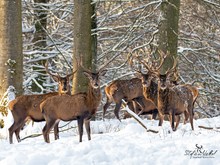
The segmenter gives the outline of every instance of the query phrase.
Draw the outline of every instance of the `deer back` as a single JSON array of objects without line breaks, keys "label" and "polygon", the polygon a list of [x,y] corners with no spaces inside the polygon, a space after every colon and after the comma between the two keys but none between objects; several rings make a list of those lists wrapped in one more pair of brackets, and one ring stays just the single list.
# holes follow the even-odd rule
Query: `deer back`
[{"label": "deer back", "polygon": [[132,78],[134,79],[126,80],[116,80],[114,81],[105,88],[105,91],[106,95],[116,102],[121,100],[123,99],[128,100],[132,100],[132,99],[143,95],[143,90],[141,82],[142,81],[138,78]]},{"label": "deer back", "polygon": [[199,90],[197,89],[198,88],[190,84],[185,84],[186,88],[187,87],[192,91],[193,97],[194,102],[195,102],[199,94]]},{"label": "deer back", "polygon": [[174,109],[176,113],[176,115],[180,114],[186,110],[191,109],[193,105],[193,95],[190,89],[187,87],[183,85],[176,85],[178,86],[171,87],[169,91],[168,98],[168,109],[170,106],[170,109]]}]

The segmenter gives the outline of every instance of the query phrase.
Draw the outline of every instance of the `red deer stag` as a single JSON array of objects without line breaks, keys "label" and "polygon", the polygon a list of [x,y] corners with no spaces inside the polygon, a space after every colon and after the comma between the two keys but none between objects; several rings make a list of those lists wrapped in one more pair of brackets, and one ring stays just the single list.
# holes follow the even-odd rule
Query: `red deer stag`
[{"label": "red deer stag", "polygon": [[163,58],[160,52],[160,59],[159,57],[160,63],[158,67],[157,68],[154,63],[154,67],[155,67],[153,70],[153,62],[151,66],[149,66],[146,62],[146,61],[138,59],[144,66],[147,70],[148,72],[147,74],[143,74],[142,72],[141,80],[143,88],[143,94],[146,99],[148,99],[152,100],[155,105],[157,106],[157,103],[158,85],[155,81],[155,71],[160,69],[163,63],[164,59],[164,56]]},{"label": "red deer stag", "polygon": [[[193,115],[194,115],[193,111],[193,107],[194,97],[192,92],[190,88],[185,85],[178,85],[174,86],[171,82],[171,77],[176,66],[176,61],[174,58],[174,63],[172,68],[167,71],[164,75],[160,74],[158,69],[155,73],[158,79],[158,101],[159,121],[159,126],[162,126],[163,120],[165,114],[169,115],[171,120],[171,127],[174,132],[177,128],[179,123],[180,117],[179,115],[183,113],[187,114],[187,117],[189,114],[192,131],[193,129],[194,131],[193,122]],[[177,117],[176,120],[176,127],[175,124],[175,117]],[[187,118],[186,116],[185,114],[185,118]]]},{"label": "red deer stag", "polygon": [[[154,75],[154,73],[151,69],[146,66],[149,73],[145,74],[140,71],[135,70],[131,64],[131,67],[141,75],[141,79],[137,78],[135,78],[128,80],[116,80],[112,82],[107,86],[105,88],[105,93],[107,97],[107,100],[103,108],[103,119],[107,109],[113,101],[114,103],[115,101],[116,105],[114,111],[115,116],[120,120],[118,114],[122,103],[122,99],[124,99],[127,103],[130,109],[136,113],[140,114],[139,115],[148,113],[153,114],[153,119],[156,119],[157,113],[157,107],[156,109],[157,101],[157,83],[156,83],[152,80]],[[145,65],[147,65],[140,60],[139,59],[139,57],[136,56],[138,60]],[[161,67],[162,63],[161,61],[161,65],[156,69],[158,69]],[[152,103],[156,104],[155,105],[154,107]],[[145,97],[145,101],[143,97],[143,95]],[[131,61],[132,63],[132,58]]]},{"label": "red deer stag", "polygon": [[[18,142],[20,142],[21,141],[20,136],[20,131],[21,129],[24,125],[27,120],[30,119],[35,122],[38,122],[45,121],[43,116],[40,110],[40,103],[49,97],[57,95],[70,94],[71,92],[69,81],[70,79],[74,74],[77,70],[69,74],[64,77],[51,73],[48,69],[48,64],[46,61],[46,71],[55,81],[59,83],[58,88],[58,92],[52,92],[44,94],[24,95],[22,95],[11,101],[8,106],[11,111],[12,115],[14,119],[14,123],[12,125],[9,129],[9,141],[11,145],[13,142],[13,134],[15,133]],[[58,123],[57,123],[54,131],[55,139],[59,138],[58,131]]]},{"label": "red deer stag", "polygon": [[49,137],[49,132],[56,122],[59,122],[60,120],[67,121],[77,120],[78,125],[79,137],[79,142],[82,142],[83,128],[84,121],[88,137],[88,140],[91,140],[90,129],[90,120],[92,117],[96,112],[99,105],[101,101],[100,78],[102,76],[104,76],[107,70],[100,69],[98,72],[94,73],[89,70],[88,70],[81,66],[83,69],[83,73],[89,80],[89,87],[87,92],[83,93],[79,93],[72,95],[53,96],[42,102],[40,106],[44,117],[46,121],[46,124],[43,129],[43,134],[45,142],[49,143],[50,142]]},{"label": "red deer stag", "polygon": [[[159,70],[161,67],[163,63],[164,59],[164,56],[162,59],[162,55],[160,52],[160,55],[159,60],[152,61],[152,63],[150,67],[144,60],[140,60],[139,57],[139,56],[134,57],[141,63],[142,63],[147,70],[148,71],[147,74],[144,74],[143,72],[135,70],[141,75],[141,84],[143,88],[143,95],[145,99],[141,98],[143,97],[132,99],[135,100],[138,105],[142,107],[144,107],[142,106],[148,107],[147,109],[152,111],[154,107],[153,119],[155,119],[157,115],[157,93],[158,85],[155,81],[155,70]],[[141,109],[143,110],[139,112],[139,114],[148,112],[143,108]],[[159,66],[156,67],[156,63],[159,61],[160,61]],[[154,65],[155,68],[153,69],[152,65]]]},{"label": "red deer stag", "polygon": [[[122,103],[122,99],[124,99],[127,103],[130,109],[139,115],[148,114],[153,114],[153,119],[155,119],[157,114],[156,106],[152,106],[152,101],[148,99],[144,99],[143,92],[142,83],[141,79],[137,78],[132,78],[134,79],[126,80],[116,80],[112,82],[107,86],[105,88],[105,93],[107,97],[107,100],[103,108],[103,119],[104,117],[107,109],[113,101],[114,103],[115,101],[116,105],[114,111],[114,113],[117,119],[120,120],[119,115],[119,111]],[[150,73],[146,74],[141,73],[142,77],[149,78],[150,80],[151,76]]]}]

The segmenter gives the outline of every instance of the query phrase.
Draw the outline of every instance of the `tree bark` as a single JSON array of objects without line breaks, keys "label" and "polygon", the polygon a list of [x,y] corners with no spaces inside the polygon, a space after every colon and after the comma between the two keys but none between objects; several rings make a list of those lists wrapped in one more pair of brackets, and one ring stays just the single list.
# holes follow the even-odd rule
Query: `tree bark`
[{"label": "tree bark", "polygon": [[[48,0],[34,0],[37,9],[34,12],[34,13],[36,17],[35,23],[35,27],[36,31],[35,32],[33,41],[35,50],[46,50],[47,44],[46,40],[47,38],[47,34],[45,30],[46,28],[47,30],[47,10],[44,10],[45,6],[43,6],[43,4],[47,4],[50,1]],[[38,83],[42,86],[45,81],[44,77],[42,75],[46,73],[43,69],[43,71],[38,71],[39,69],[40,68],[35,66],[40,66],[45,65],[45,61],[43,60],[39,60],[33,67],[33,71],[35,71],[35,70],[39,73],[40,73],[37,78],[36,77]],[[32,91],[35,92],[42,92],[38,85],[34,82],[32,82]],[[44,56],[44,54],[41,55]]]},{"label": "tree bark", "polygon": [[[96,36],[92,34],[92,28],[96,27],[95,15],[94,8],[95,8],[93,3],[92,5],[92,0],[74,0],[74,45],[73,56],[78,57],[76,58],[82,57],[82,63],[85,68],[89,69],[94,71],[95,70],[96,56],[96,49],[97,45]],[[82,70],[80,68],[77,73],[74,75],[73,80],[73,84],[72,93],[83,92],[87,91],[88,85],[88,79],[82,74]],[[74,66],[76,66],[76,62],[74,57],[74,61],[73,62]]]},{"label": "tree bark", "polygon": [[179,18],[180,4],[180,0],[168,0],[161,3],[161,17],[159,25],[159,40],[158,42],[159,46],[159,50],[163,51],[165,53],[170,53],[171,56],[168,56],[165,60],[163,65],[161,68],[160,72],[163,74],[165,74],[167,70],[173,66],[173,62],[172,57],[177,57],[178,36],[178,26]]},{"label": "tree bark", "polygon": [[1,0],[0,3],[0,58],[0,97],[1,97],[10,85],[14,86],[17,92],[17,96],[23,93],[22,87],[23,79],[23,65],[22,42],[22,29],[21,6],[21,1],[19,0]]}]

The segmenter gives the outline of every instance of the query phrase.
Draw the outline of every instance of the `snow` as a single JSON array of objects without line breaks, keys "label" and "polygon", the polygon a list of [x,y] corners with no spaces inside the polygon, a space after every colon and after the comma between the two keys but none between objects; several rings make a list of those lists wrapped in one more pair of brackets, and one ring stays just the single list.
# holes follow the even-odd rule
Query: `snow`
[{"label": "snow", "polygon": [[[214,117],[216,118],[194,120],[195,130],[192,131],[189,122],[186,125],[180,124],[176,132],[173,132],[168,121],[165,120],[162,127],[158,127],[158,121],[144,119],[143,121],[147,128],[159,131],[157,134],[148,132],[138,123],[132,118],[120,121],[113,119],[105,119],[105,121],[91,121],[92,138],[91,142],[87,140],[87,135],[84,131],[83,142],[79,144],[78,132],[76,126],[76,121],[71,122],[68,126],[63,127],[62,130],[72,127],[75,127],[64,132],[60,132],[60,139],[55,141],[52,132],[50,135],[50,144],[45,143],[42,136],[34,138],[29,138],[24,140],[18,144],[14,136],[14,144],[9,144],[7,137],[7,128],[0,129],[0,165],[74,165],[129,165],[133,165],[172,164],[179,165],[183,164],[204,165],[216,165],[220,164],[220,129],[209,130],[198,128],[199,125],[202,125],[215,128],[220,126],[220,117]],[[41,133],[43,127],[45,123],[34,123],[34,125],[29,124],[20,134],[22,138],[35,133]],[[206,158],[195,158],[196,154],[201,154],[200,151],[204,153],[213,151],[218,151],[210,157]],[[5,127],[9,127],[11,123],[11,116],[8,116],[8,121]],[[189,152],[194,153],[191,157],[185,153]],[[200,150],[197,149],[196,145],[204,147]],[[60,126],[65,125],[65,122],[61,122]]]}]

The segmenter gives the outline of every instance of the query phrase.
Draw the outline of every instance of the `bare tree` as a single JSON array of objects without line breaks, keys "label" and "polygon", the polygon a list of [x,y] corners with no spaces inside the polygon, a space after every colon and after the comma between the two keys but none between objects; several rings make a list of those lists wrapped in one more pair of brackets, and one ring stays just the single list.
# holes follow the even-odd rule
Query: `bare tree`
[{"label": "bare tree", "polygon": [[[84,66],[89,69],[93,70],[95,61],[96,53],[96,38],[92,33],[92,29],[96,23],[95,21],[94,4],[92,4],[92,0],[83,1],[75,0],[74,1],[74,45],[73,56],[80,57]],[[74,77],[73,82],[73,89],[72,93],[75,93],[81,91],[85,91],[88,87],[88,79],[82,74],[82,70],[79,70]],[[76,63],[75,59],[74,61],[74,65]]]},{"label": "bare tree", "polygon": [[[50,0],[34,0],[34,11],[35,29],[34,37],[32,41],[34,45],[34,50],[38,50],[42,51],[47,50],[47,30],[46,32],[47,26],[47,17],[48,9],[47,5],[49,1]],[[35,92],[42,92],[40,87],[38,86],[42,86],[45,80],[43,74],[45,74],[45,71],[37,71],[42,74],[40,74],[36,77],[37,81],[37,84],[34,80],[32,83],[32,91]],[[40,69],[38,68],[45,64],[45,60],[39,60],[33,67],[33,71],[36,71]],[[41,54],[42,56],[46,56],[45,54]]]},{"label": "bare tree", "polygon": [[15,0],[4,0],[0,1],[0,9],[1,7],[0,14],[1,19],[0,22],[0,99],[4,93],[10,85],[14,86],[16,90],[18,95],[22,94],[23,90],[22,91],[23,75],[23,64],[22,45],[22,41],[21,8],[21,1]]},{"label": "bare tree", "polygon": [[159,29],[158,44],[158,48],[159,50],[170,54],[170,56],[166,57],[166,58],[162,67],[160,71],[161,71],[161,73],[165,74],[168,69],[172,67],[173,62],[172,57],[177,57],[178,35],[178,28],[179,16],[180,4],[180,0],[170,0],[166,1],[163,1],[161,4],[161,12],[159,24]]}]

